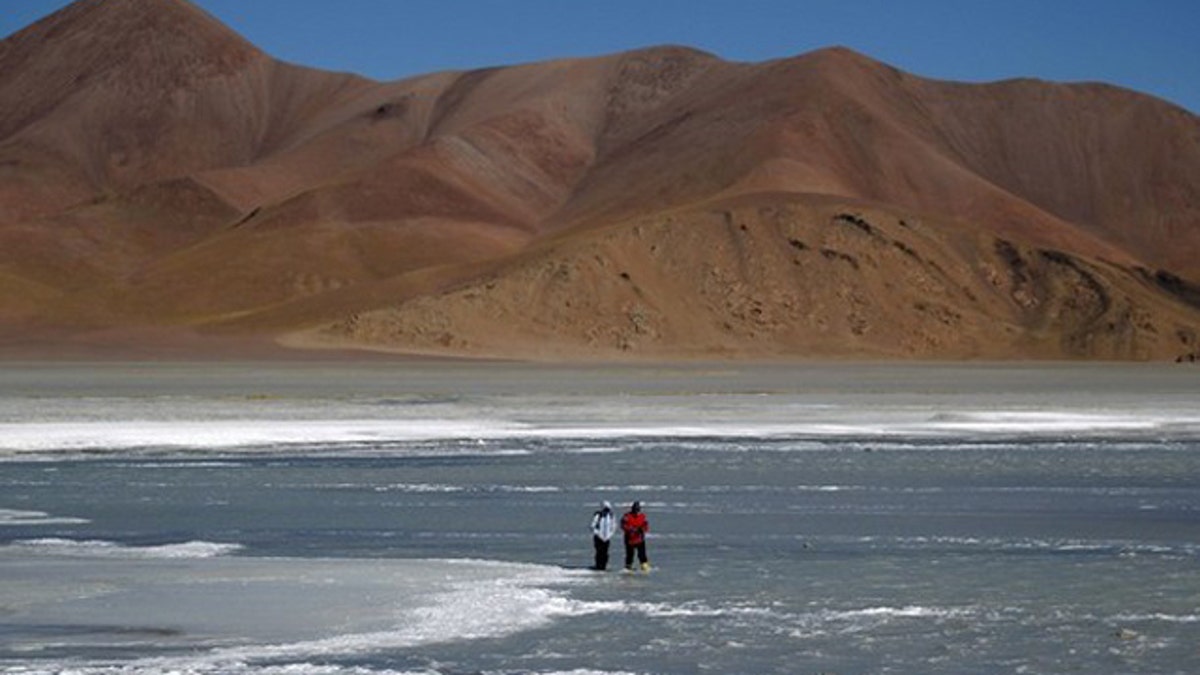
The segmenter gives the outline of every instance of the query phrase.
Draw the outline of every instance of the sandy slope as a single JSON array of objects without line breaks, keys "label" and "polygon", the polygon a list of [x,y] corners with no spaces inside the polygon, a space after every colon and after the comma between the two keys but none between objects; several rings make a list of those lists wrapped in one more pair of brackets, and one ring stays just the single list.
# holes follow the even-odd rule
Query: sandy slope
[{"label": "sandy slope", "polygon": [[388,84],[276,62],[195,7],[175,0],[83,0],[0,43],[0,319],[12,345],[59,335],[138,328],[289,338],[290,344],[338,343],[399,350],[531,358],[727,357],[1084,358],[1169,359],[1194,355],[1199,324],[1200,227],[1200,118],[1159,100],[1104,85],[1064,85],[1025,80],[976,86],[925,80],[840,48],[762,64],[734,64],[681,46],[470,72],[444,72]]}]

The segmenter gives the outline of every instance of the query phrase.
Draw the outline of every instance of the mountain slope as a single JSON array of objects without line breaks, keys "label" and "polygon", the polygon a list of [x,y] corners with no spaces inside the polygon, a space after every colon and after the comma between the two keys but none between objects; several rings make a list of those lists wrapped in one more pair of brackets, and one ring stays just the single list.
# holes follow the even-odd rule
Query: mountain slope
[{"label": "mountain slope", "polygon": [[682,47],[379,82],[276,62],[185,0],[83,0],[0,43],[0,319],[9,334],[53,327],[59,334],[144,325],[261,335],[300,334],[304,340],[445,353],[566,357],[785,356],[1172,358],[1193,356],[1200,311],[1200,119],[1167,103],[1113,87],[1020,81],[970,85],[921,79],[839,47],[762,64],[736,64]]},{"label": "mountain slope", "polygon": [[434,354],[461,353],[529,358],[734,358],[738,357],[1013,358],[1177,359],[1196,355],[1200,288],[1186,284],[1164,292],[1174,282],[1147,271],[1014,242],[956,223],[920,217],[876,205],[775,193],[637,219],[530,252],[504,268],[441,292],[423,292],[390,308],[366,311],[301,338],[299,343],[362,344]]}]

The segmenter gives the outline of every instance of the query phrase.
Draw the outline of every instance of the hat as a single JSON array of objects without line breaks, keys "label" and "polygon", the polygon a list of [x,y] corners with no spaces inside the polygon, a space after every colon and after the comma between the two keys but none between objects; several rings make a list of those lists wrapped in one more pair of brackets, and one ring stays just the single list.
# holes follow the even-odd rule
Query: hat
[{"label": "hat", "polygon": [[612,506],[610,502],[606,500],[601,502],[602,509],[605,510],[612,510]]}]

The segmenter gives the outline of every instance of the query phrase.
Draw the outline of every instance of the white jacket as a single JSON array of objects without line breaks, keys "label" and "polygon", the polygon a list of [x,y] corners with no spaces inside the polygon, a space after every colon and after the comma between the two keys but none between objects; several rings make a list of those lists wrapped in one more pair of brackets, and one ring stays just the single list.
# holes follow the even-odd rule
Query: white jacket
[{"label": "white jacket", "polygon": [[609,541],[615,533],[617,526],[616,517],[612,511],[606,509],[594,513],[591,524],[591,529],[594,535],[604,541]]}]

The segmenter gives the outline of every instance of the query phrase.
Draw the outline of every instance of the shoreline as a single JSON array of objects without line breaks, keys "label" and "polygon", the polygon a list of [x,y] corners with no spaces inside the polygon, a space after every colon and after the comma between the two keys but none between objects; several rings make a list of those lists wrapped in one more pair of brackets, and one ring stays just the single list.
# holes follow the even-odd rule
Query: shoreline
[{"label": "shoreline", "polygon": [[644,397],[647,405],[693,396],[763,397],[762,406],[772,405],[772,396],[798,396],[812,406],[857,400],[863,405],[925,405],[931,402],[971,398],[976,406],[988,407],[1016,402],[1051,405],[1062,395],[1083,395],[1099,408],[1127,402],[1149,391],[1172,400],[1200,404],[1194,371],[1174,364],[1045,362],[786,362],[549,363],[418,359],[311,359],[295,360],[242,358],[218,360],[177,359],[41,360],[0,361],[0,387],[6,395],[93,397],[230,396],[249,400],[330,396],[342,399],[397,398],[441,401],[480,396],[528,397],[529,412],[590,396],[612,396],[633,400]]},{"label": "shoreline", "polygon": [[171,329],[130,331],[98,331],[93,333],[17,337],[0,333],[0,367],[13,364],[228,363],[293,364],[316,363],[507,365],[562,368],[719,367],[776,367],[876,366],[944,367],[948,366],[994,368],[1005,367],[1104,366],[1167,366],[1184,370],[1197,363],[1161,360],[1059,359],[1033,357],[910,359],[884,356],[837,355],[735,354],[623,355],[549,352],[542,358],[488,354],[461,354],[433,351],[404,350],[344,341],[311,340],[293,333],[280,336],[254,335],[217,335]]}]

